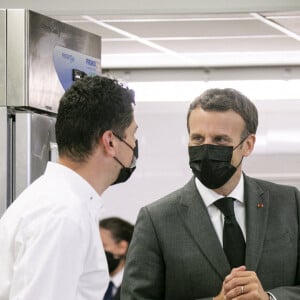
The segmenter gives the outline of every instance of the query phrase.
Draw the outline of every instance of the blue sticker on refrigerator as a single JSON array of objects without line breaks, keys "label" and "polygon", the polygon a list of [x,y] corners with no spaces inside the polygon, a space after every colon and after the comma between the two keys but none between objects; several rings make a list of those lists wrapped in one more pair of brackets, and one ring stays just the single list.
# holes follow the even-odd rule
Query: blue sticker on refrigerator
[{"label": "blue sticker on refrigerator", "polygon": [[71,86],[74,81],[86,75],[101,75],[101,63],[100,59],[92,57],[70,49],[60,46],[55,46],[53,53],[53,59],[55,68],[59,79],[62,86],[66,90]]}]

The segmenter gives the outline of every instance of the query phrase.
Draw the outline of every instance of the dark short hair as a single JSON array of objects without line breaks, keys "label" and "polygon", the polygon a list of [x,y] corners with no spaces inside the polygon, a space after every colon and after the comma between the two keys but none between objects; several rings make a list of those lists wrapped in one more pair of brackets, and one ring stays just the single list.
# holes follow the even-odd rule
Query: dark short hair
[{"label": "dark short hair", "polygon": [[127,241],[129,245],[132,238],[134,227],[131,223],[120,218],[116,217],[109,217],[111,218],[107,218],[100,220],[99,225],[99,227],[110,231],[113,238],[117,243],[123,240]]},{"label": "dark short hair", "polygon": [[134,92],[121,84],[116,80],[100,76],[87,76],[75,82],[65,93],[61,99],[59,106],[55,129],[59,155],[65,155],[76,161],[85,161],[88,156],[92,153],[99,139],[105,131],[111,130],[123,138],[126,130],[133,121]]},{"label": "dark short hair", "polygon": [[234,89],[229,88],[221,89],[216,88],[214,89],[209,89],[207,90],[199,96],[190,104],[187,116],[187,125],[188,131],[190,130],[189,125],[189,120],[191,112],[196,108],[199,107],[206,111],[215,111],[220,112],[225,111],[232,110],[241,116],[245,123],[245,127],[244,131],[241,135],[255,134],[258,126],[258,114],[256,106],[244,95],[238,91]]}]

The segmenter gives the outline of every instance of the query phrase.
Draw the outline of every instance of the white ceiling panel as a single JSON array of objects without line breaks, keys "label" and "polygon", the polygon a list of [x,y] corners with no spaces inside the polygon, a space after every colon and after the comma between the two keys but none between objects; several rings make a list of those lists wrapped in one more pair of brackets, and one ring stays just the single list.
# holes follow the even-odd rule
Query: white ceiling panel
[{"label": "white ceiling panel", "polygon": [[251,13],[177,14],[134,14],[102,15],[98,13],[91,15],[70,15],[64,16],[60,15],[52,16],[62,21],[102,36],[102,69],[167,67],[233,66],[300,65],[300,11],[278,11],[274,13]]},{"label": "white ceiling panel", "polygon": [[271,51],[269,52],[280,51],[295,51],[299,50],[299,42],[286,36],[276,37],[277,38],[272,37],[254,38],[249,37],[234,39],[235,38],[220,39],[198,40],[167,41],[156,41],[156,43],[164,47],[168,47],[170,50],[175,51],[179,53],[187,53],[187,48],[189,51],[189,53],[199,53],[214,52],[218,53],[223,52],[264,52]]},{"label": "white ceiling panel", "polygon": [[278,18],[274,19],[275,22],[288,29],[289,30],[290,30],[297,34],[300,34],[300,16],[298,16],[294,18]]},{"label": "white ceiling panel", "polygon": [[81,21],[75,21],[77,22],[71,21],[67,21],[67,23],[71,25],[82,29],[101,36],[103,39],[106,38],[114,39],[123,38],[123,35],[120,34],[113,31],[109,30],[102,26],[97,25],[97,24],[86,21],[81,19]]},{"label": "white ceiling panel", "polygon": [[108,23],[116,27],[144,38],[157,37],[206,37],[221,36],[258,35],[256,34],[268,35],[277,34],[276,30],[256,20],[234,20],[230,19],[226,20],[203,20],[199,19],[198,21],[181,20],[181,21],[172,20],[161,22],[163,21],[125,22]]},{"label": "white ceiling panel", "polygon": [[104,40],[102,44],[102,53],[103,55],[116,54],[120,55],[125,54],[140,54],[155,53],[159,53],[161,52],[155,49],[154,49],[142,44],[135,41],[130,40],[126,39],[128,40],[118,41],[106,41]]}]

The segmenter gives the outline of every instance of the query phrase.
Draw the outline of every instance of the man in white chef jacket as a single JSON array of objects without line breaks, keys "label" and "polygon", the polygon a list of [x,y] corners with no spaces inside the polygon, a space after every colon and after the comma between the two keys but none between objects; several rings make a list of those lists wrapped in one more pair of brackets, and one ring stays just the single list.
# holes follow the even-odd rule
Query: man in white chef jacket
[{"label": "man in white chef jacket", "polygon": [[9,207],[0,220],[0,300],[97,300],[102,299],[108,284],[109,278],[104,250],[99,236],[98,223],[102,204],[101,195],[110,185],[126,181],[135,169],[135,163],[138,155],[137,142],[135,135],[137,128],[134,116],[134,93],[114,80],[99,76],[88,76],[75,82],[71,88],[65,93],[60,102],[56,124],[56,136],[59,153],[58,163],[49,162],[44,174],[26,189]]}]

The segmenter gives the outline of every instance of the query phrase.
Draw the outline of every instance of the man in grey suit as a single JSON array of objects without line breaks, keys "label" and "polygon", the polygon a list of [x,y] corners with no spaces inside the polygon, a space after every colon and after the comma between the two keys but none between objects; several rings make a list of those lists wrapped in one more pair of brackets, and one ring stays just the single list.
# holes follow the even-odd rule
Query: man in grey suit
[{"label": "man in grey suit", "polygon": [[[234,89],[209,89],[191,103],[187,117],[189,140],[189,160],[194,176],[185,186],[140,210],[127,258],[121,294],[121,300],[184,300],[201,299],[228,300],[232,299],[245,300],[265,300],[269,299],[284,300],[300,299],[300,193],[296,188],[280,185],[246,176],[242,171],[242,160],[253,152],[258,121],[257,109],[249,99]],[[214,202],[221,198],[231,199],[234,207],[233,217],[239,230],[243,245],[242,250],[224,250],[236,242],[236,238],[229,234],[232,242],[225,241],[228,236],[225,231],[227,217]],[[231,263],[229,256],[241,257],[240,262]]]}]

